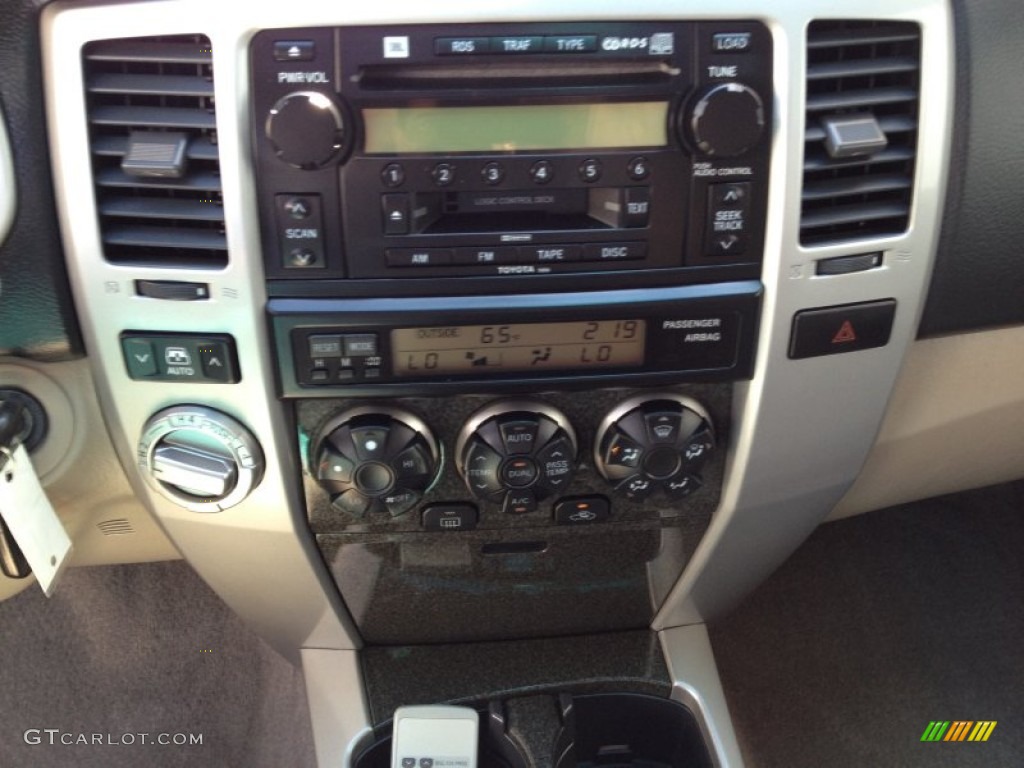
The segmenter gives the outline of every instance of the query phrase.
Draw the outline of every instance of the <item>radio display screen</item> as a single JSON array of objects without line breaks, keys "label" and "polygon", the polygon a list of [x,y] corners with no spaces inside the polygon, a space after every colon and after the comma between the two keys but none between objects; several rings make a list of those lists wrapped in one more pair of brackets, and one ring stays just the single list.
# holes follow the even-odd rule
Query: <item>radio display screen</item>
[{"label": "radio display screen", "polygon": [[391,331],[393,374],[397,377],[441,376],[455,374],[494,374],[568,369],[637,367],[643,365],[645,356],[646,321],[642,319],[572,322],[429,327],[395,329]]},{"label": "radio display screen", "polygon": [[362,110],[365,129],[365,152],[369,154],[388,153],[508,152],[523,150],[550,150],[651,147],[666,146],[668,141],[667,124],[668,102],[642,102],[498,106],[367,108]]}]

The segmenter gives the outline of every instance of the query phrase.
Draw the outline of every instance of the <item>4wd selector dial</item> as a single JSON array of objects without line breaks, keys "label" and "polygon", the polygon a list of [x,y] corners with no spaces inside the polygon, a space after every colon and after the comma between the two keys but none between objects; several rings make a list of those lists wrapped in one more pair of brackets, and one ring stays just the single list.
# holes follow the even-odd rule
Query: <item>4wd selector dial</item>
[{"label": "4wd selector dial", "polygon": [[460,433],[456,447],[457,467],[469,490],[475,497],[499,504],[506,513],[521,514],[535,510],[539,501],[568,487],[576,466],[577,446],[575,432],[567,418],[558,410],[543,403],[531,401],[510,401],[491,404],[473,415]]},{"label": "4wd selector dial", "polygon": [[163,496],[190,510],[198,512],[219,512],[240,503],[261,481],[264,469],[264,457],[258,441],[247,428],[230,416],[208,407],[196,405],[180,405],[164,409],[153,415],[145,425],[137,449],[137,457],[140,470],[151,487]]},{"label": "4wd selector dial", "polygon": [[416,505],[437,477],[441,463],[440,447],[429,428],[417,416],[397,408],[367,406],[350,409],[336,415],[325,423],[312,447],[310,472],[330,495],[334,506],[341,511],[358,516],[374,509],[384,509],[393,516],[404,514]]},{"label": "4wd selector dial", "polygon": [[672,500],[690,495],[702,486],[700,471],[715,445],[714,431],[708,414],[700,404],[689,398],[673,394],[632,397],[613,410],[602,422],[595,445],[595,465],[600,473],[615,486],[616,491],[635,501],[640,501],[660,490]]}]

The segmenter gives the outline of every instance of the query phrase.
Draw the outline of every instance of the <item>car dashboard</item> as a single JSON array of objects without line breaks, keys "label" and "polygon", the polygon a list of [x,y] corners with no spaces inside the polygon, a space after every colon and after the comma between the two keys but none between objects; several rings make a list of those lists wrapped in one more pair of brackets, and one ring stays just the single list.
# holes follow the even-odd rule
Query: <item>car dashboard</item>
[{"label": "car dashboard", "polygon": [[[395,705],[462,700],[493,717],[526,691],[579,695],[579,721],[604,717],[587,694],[656,691],[689,707],[698,758],[710,765],[742,765],[704,624],[727,613],[827,518],[1021,475],[1020,394],[1012,350],[1019,341],[1019,266],[1000,279],[975,237],[979,152],[964,143],[978,103],[965,108],[966,9],[941,2],[789,2],[769,11],[743,0],[693,6],[647,0],[624,11],[609,4],[520,2],[492,8],[464,2],[337,7],[156,2],[55,2],[21,20],[39,36],[39,104],[5,103],[13,138],[0,146],[0,227],[7,288],[29,280],[43,301],[12,321],[1,385],[34,396],[51,426],[32,458],[74,541],[77,565],[183,558],[252,629],[305,672],[319,765],[375,765]],[[33,127],[53,181],[29,192],[21,137]],[[949,434],[994,440],[999,455],[958,456]],[[964,380],[964,365],[989,366],[988,398]],[[32,272],[28,245],[52,239],[44,269]],[[418,648],[417,665],[397,664],[387,648]],[[536,654],[542,640],[595,652]],[[25,586],[4,578],[0,595]]]}]

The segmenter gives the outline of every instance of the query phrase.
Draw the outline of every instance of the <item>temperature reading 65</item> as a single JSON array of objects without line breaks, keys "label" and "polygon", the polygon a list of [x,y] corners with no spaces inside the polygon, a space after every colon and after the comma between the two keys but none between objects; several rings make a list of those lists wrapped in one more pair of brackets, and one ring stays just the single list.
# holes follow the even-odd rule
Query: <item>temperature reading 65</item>
[{"label": "temperature reading 65", "polygon": [[496,341],[500,344],[508,344],[512,342],[513,338],[509,326],[482,326],[480,334],[480,344],[491,344]]}]

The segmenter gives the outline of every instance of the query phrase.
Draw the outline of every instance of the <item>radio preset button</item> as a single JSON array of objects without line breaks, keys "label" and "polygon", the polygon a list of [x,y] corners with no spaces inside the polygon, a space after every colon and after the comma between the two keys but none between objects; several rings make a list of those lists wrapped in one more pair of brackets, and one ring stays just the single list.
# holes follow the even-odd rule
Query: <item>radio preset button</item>
[{"label": "radio preset button", "polygon": [[630,178],[634,180],[639,181],[646,179],[650,173],[649,162],[647,158],[642,156],[638,156],[631,159],[628,163],[627,168],[627,172]]},{"label": "radio preset button", "polygon": [[453,255],[451,249],[426,248],[422,249],[404,248],[386,249],[386,262],[389,267],[428,267],[452,264]]},{"label": "radio preset button", "polygon": [[389,163],[381,170],[381,178],[383,183],[386,187],[393,188],[399,187],[404,183],[405,177],[404,167],[400,164],[396,163]]},{"label": "radio preset button", "polygon": [[541,160],[533,164],[530,169],[529,174],[532,180],[538,184],[546,184],[554,177],[554,170],[553,166],[549,161]]},{"label": "radio preset button", "polygon": [[593,158],[588,158],[581,163],[578,169],[579,176],[581,180],[587,183],[591,183],[595,182],[601,178],[603,168],[600,160]]},{"label": "radio preset button", "polygon": [[436,186],[449,186],[455,181],[455,166],[447,163],[438,163],[433,169],[431,175]]},{"label": "radio preset button", "polygon": [[489,185],[498,185],[505,177],[505,169],[499,162],[489,162],[482,167],[481,174],[482,178],[485,183]]},{"label": "radio preset button", "polygon": [[462,37],[460,38],[435,38],[435,55],[468,55],[486,53],[490,52],[490,37]]},{"label": "radio preset button", "polygon": [[475,265],[480,266],[516,263],[518,256],[518,250],[514,247],[494,247],[490,248],[484,247],[477,248],[471,247],[455,248],[453,263],[460,265]]},{"label": "radio preset button", "polygon": [[643,259],[646,255],[646,243],[630,242],[632,243],[590,244],[585,246],[583,260],[588,261],[611,261]]}]

